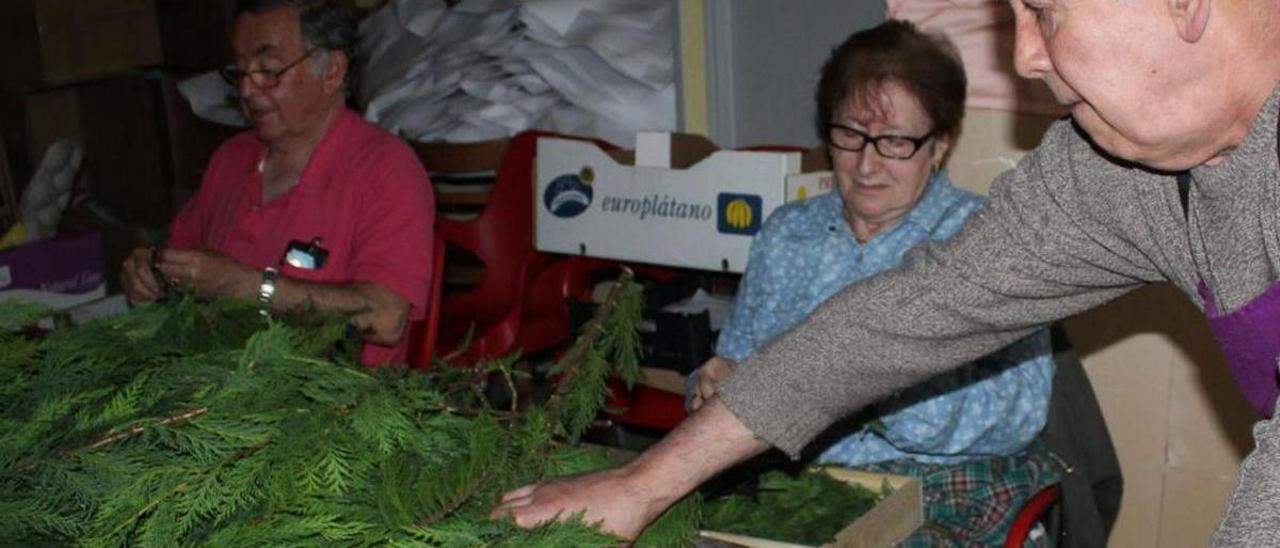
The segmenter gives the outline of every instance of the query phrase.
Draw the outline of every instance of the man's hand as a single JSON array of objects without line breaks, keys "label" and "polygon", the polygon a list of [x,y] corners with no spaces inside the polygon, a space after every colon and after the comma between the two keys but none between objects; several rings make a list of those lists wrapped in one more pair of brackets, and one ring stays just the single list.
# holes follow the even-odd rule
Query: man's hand
[{"label": "man's hand", "polygon": [[349,320],[366,341],[388,346],[397,344],[404,334],[411,306],[409,302],[394,292],[382,286],[371,283],[357,283],[350,286],[365,302]]},{"label": "man's hand", "polygon": [[563,478],[536,485],[531,485],[506,493],[501,500],[501,505],[492,512],[493,517],[511,516],[518,526],[530,528],[542,523],[572,516],[581,512],[586,523],[599,525],[602,530],[633,541],[648,524],[659,516],[671,502],[659,499],[639,482],[631,466],[579,476]]},{"label": "man's hand", "polygon": [[717,390],[717,385],[731,375],[737,369],[737,362],[718,356],[714,356],[701,366],[697,373],[697,384],[690,402],[691,411],[695,411],[714,396]]},{"label": "man's hand", "polygon": [[247,299],[255,297],[260,278],[260,272],[220,253],[203,250],[176,250],[170,249],[164,251],[159,262],[159,269],[172,285],[194,291],[198,296],[206,298],[236,298]]},{"label": "man's hand", "polygon": [[154,275],[151,267],[152,263],[152,250],[145,248],[136,248],[123,262],[121,269],[121,282],[127,299],[133,304],[154,301],[164,296],[164,289],[162,284]]}]

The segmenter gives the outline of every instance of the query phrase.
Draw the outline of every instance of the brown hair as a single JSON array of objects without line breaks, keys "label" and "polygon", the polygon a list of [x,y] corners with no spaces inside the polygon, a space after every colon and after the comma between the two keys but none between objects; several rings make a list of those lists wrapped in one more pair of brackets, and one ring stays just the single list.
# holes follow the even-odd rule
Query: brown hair
[{"label": "brown hair", "polygon": [[816,129],[824,143],[828,140],[827,124],[833,121],[841,102],[850,97],[860,104],[879,111],[879,88],[886,82],[893,81],[905,86],[917,99],[933,123],[935,134],[954,136],[958,133],[966,96],[966,76],[956,48],[947,38],[923,33],[909,21],[889,20],[873,28],[854,33],[835,49],[823,67],[815,98],[817,103]]}]

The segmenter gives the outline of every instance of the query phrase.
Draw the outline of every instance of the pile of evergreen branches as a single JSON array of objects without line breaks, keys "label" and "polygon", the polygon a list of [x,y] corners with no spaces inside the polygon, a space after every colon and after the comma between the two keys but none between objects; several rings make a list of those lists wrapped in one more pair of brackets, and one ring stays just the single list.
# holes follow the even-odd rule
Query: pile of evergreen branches
[{"label": "pile of evergreen branches", "polygon": [[[440,366],[427,373],[359,366],[346,335],[343,319],[305,315],[265,321],[250,304],[231,303],[155,305],[33,338],[9,328],[28,324],[39,313],[23,306],[0,305],[0,406],[0,545],[171,546],[612,546],[617,540],[578,520],[526,530],[486,517],[503,491],[540,479],[608,466],[601,452],[574,444],[605,402],[604,378],[611,374],[635,375],[639,290],[633,283],[615,286],[613,314],[599,314],[558,367],[564,381],[545,405],[492,409],[477,386],[490,371],[511,384],[511,359],[467,371]],[[673,507],[637,544],[657,546],[692,545],[699,514],[696,498]]]},{"label": "pile of evergreen branches", "polygon": [[795,474],[777,470],[763,473],[750,493],[736,493],[720,498],[709,500],[704,505],[704,529],[792,543],[817,546],[826,544],[834,539],[835,535],[868,511],[891,493],[892,489],[886,482],[879,493],[862,486],[841,481],[821,471],[805,470]]}]

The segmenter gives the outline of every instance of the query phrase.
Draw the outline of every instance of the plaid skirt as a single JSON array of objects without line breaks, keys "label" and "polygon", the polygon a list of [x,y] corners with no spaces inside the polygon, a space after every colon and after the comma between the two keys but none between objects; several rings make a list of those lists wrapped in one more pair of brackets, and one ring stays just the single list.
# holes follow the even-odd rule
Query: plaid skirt
[{"label": "plaid skirt", "polygon": [[872,472],[918,477],[922,482],[924,500],[924,522],[921,528],[899,545],[908,548],[941,547],[968,547],[1003,546],[1010,527],[1024,504],[1041,489],[1060,480],[1063,469],[1056,459],[1044,451],[1036,451],[1026,455],[977,460],[955,465],[928,464],[907,460],[878,463],[861,467]]}]

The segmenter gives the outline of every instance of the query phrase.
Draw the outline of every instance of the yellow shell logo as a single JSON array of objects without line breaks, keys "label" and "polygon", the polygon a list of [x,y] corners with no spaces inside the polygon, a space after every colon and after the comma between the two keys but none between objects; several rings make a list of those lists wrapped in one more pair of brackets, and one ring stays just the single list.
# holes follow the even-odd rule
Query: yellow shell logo
[{"label": "yellow shell logo", "polygon": [[731,201],[726,205],[725,212],[725,222],[730,226],[736,229],[743,229],[750,226],[753,221],[753,212],[751,207],[746,200],[738,198]]}]

